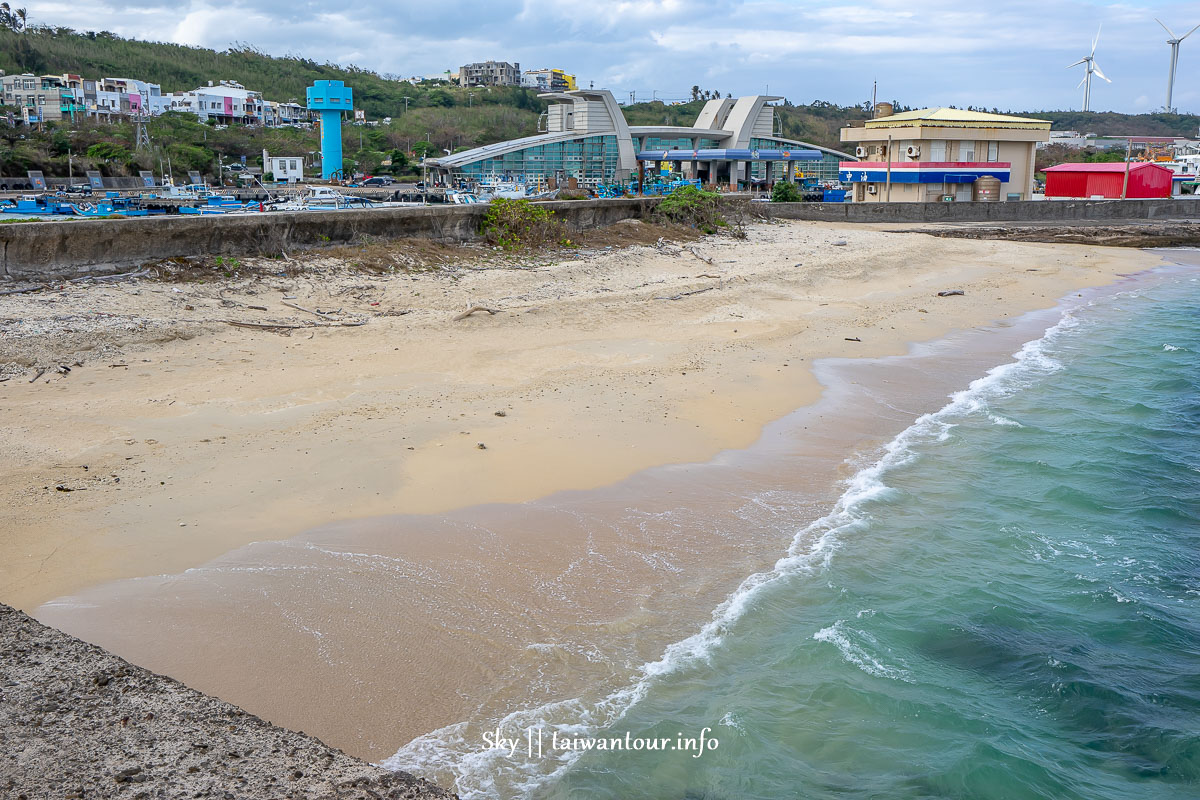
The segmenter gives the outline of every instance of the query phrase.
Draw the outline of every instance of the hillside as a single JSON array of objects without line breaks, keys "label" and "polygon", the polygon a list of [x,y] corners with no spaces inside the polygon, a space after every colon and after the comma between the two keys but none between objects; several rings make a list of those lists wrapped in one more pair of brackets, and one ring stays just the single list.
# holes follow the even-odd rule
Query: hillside
[{"label": "hillside", "polygon": [[356,107],[364,109],[370,119],[399,116],[405,108],[405,96],[409,97],[408,108],[498,105],[538,113],[544,106],[533,91],[516,88],[498,88],[469,96],[466,92],[435,85],[419,85],[393,80],[360,68],[331,65],[294,57],[273,57],[245,45],[223,51],[166,43],[124,39],[106,32],[79,33],[65,28],[34,28],[19,32],[0,28],[0,70],[44,74],[75,73],[92,77],[130,77],[161,84],[164,92],[191,90],[218,79],[235,80],[252,89],[261,91],[267,100],[304,102],[305,89],[316,80],[341,80],[354,89]]},{"label": "hillside", "polygon": [[[356,103],[372,121],[391,117],[390,124],[367,128],[347,127],[344,135],[347,166],[373,172],[387,169],[381,163],[391,158],[396,174],[412,173],[405,161],[424,152],[440,153],[533,134],[545,105],[532,90],[512,88],[465,89],[441,83],[411,84],[353,66],[325,64],[297,57],[273,57],[245,45],[222,51],[174,44],[125,39],[106,32],[79,33],[65,28],[33,28],[17,32],[0,27],[0,68],[8,72],[75,73],[96,77],[131,77],[159,83],[165,92],[193,89],[219,79],[235,80],[262,93],[267,100],[304,100],[305,88],[317,79],[342,80],[354,88]],[[69,132],[48,130],[23,136],[11,128],[0,133],[0,174],[21,175],[28,169],[41,169],[52,175],[67,174],[69,159],[76,171],[98,167],[108,174],[129,174],[136,169],[159,169],[160,162],[215,173],[217,157],[257,159],[264,146],[274,152],[307,153],[317,149],[313,132],[253,130],[235,127],[217,132],[172,114],[176,118],[151,121],[152,152],[133,153],[133,130],[128,124],[104,125],[78,121]],[[1052,120],[1055,129],[1103,134],[1196,137],[1200,116],[1171,114],[1124,115],[1112,112],[1007,112]],[[786,137],[843,150],[838,131],[850,121],[868,117],[865,108],[816,100],[803,105],[786,101],[777,108],[780,132]],[[630,124],[691,125],[704,103],[700,100],[671,106],[658,101],[627,106],[623,109]],[[100,142],[112,143],[116,149],[102,153],[91,149]]]}]

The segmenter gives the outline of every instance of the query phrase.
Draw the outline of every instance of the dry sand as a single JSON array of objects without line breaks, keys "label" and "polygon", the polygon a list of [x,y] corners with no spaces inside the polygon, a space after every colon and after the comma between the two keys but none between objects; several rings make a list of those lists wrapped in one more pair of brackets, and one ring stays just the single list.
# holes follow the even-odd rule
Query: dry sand
[{"label": "dry sand", "polygon": [[[1074,246],[949,240],[849,226],[796,222],[754,226],[746,242],[712,237],[689,245],[642,246],[482,269],[460,267],[385,276],[365,275],[327,260],[308,272],[280,263],[280,276],[169,284],[140,280],[0,298],[0,355],[72,368],[67,373],[26,369],[0,384],[6,422],[0,435],[0,600],[30,611],[50,599],[118,578],[181,572],[248,542],[286,538],[328,521],[397,513],[431,513],[486,502],[520,502],[561,490],[606,485],[656,464],[699,462],[754,441],[765,423],[815,399],[820,389],[806,365],[823,356],[894,354],[906,345],[1055,303],[1063,294],[1151,266],[1159,260],[1149,253]],[[279,332],[228,326],[227,319],[322,325]],[[500,310],[455,321],[456,314],[476,304]],[[284,299],[310,310],[341,311],[326,318],[285,306]],[[359,327],[323,327],[331,320],[368,322]],[[938,298],[943,289],[962,289],[965,296]]]}]

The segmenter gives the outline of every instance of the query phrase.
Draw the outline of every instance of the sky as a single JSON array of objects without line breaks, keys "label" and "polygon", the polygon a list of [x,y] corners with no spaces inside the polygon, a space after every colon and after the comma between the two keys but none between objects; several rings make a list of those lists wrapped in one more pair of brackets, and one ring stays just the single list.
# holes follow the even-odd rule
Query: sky
[{"label": "sky", "polygon": [[[1102,24],[1095,60],[1112,84],[1093,78],[1092,109],[1139,113],[1164,107],[1170,47],[1156,16],[1180,35],[1200,23],[1200,2],[1090,2],[1086,0],[995,0],[987,2],[940,0],[858,0],[844,3],[795,0],[527,0],[387,2],[383,0],[58,0],[25,3],[31,23],[113,32],[129,37],[222,49],[245,42],[273,55],[295,55],[403,76],[436,74],[474,60],[518,61],[523,69],[556,67],[578,75],[582,87],[610,88],[619,99],[687,99],[693,85],[734,95],[772,93],[799,104],[823,99],[843,105],[870,101],[873,81],[878,81],[878,97],[911,106],[954,105],[1031,111],[1081,108],[1083,67],[1066,67],[1087,54]],[[1173,103],[1182,112],[1200,113],[1200,33],[1181,43]]]}]

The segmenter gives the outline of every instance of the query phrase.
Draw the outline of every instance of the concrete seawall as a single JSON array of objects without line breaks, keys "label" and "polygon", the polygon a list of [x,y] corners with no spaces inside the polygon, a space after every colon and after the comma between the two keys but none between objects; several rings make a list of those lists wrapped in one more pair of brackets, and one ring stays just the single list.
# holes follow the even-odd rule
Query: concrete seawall
[{"label": "concrete seawall", "polygon": [[[378,239],[425,238],[446,242],[477,240],[486,205],[381,208],[350,212],[300,212],[196,217],[171,216],[114,220],[81,220],[0,225],[0,279],[34,281],[119,272],[167,259],[195,256],[236,256],[270,254]],[[854,223],[946,223],[1019,222],[1060,223],[1109,221],[1200,220],[1200,200],[1129,200],[1125,201],[1062,201],[981,203],[808,203],[762,204],[761,209],[773,218]],[[606,226],[624,219],[645,218],[658,202],[656,198],[585,201],[546,202],[574,231]]]},{"label": "concrete seawall", "polygon": [[[265,214],[206,216],[168,216],[111,220],[79,220],[6,224],[0,227],[0,276],[9,280],[48,280],[118,272],[167,259],[201,255],[220,256],[269,254],[379,239],[410,237],[452,242],[476,240],[487,205],[380,208],[348,212],[273,212]],[[542,204],[564,219],[570,231],[607,226],[624,219],[646,217],[657,202],[655,198],[594,201],[561,201]]]},{"label": "concrete seawall", "polygon": [[1059,201],[902,203],[773,203],[769,205],[771,216],[777,218],[816,221],[871,223],[1060,222],[1081,221],[1128,221],[1200,219],[1200,200],[1151,199],[1147,200],[1093,200]]}]

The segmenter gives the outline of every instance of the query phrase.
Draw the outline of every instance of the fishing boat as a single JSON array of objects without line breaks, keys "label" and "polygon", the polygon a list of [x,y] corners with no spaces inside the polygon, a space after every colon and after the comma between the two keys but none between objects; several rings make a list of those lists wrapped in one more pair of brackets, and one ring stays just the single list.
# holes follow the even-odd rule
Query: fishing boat
[{"label": "fishing boat", "polygon": [[549,189],[541,180],[529,180],[522,177],[512,178],[506,177],[502,178],[495,175],[490,175],[482,178],[477,185],[477,194],[484,203],[496,198],[539,200],[553,199],[559,192],[555,189]]},{"label": "fishing boat", "polygon": [[35,195],[31,194],[18,197],[15,202],[0,207],[0,213],[22,216],[72,216],[77,214],[73,204],[53,196],[47,195]]},{"label": "fishing boat", "polygon": [[190,215],[214,215],[244,212],[257,212],[265,209],[263,204],[257,201],[249,202],[243,202],[230,195],[211,194],[196,205],[180,205],[179,214]]},{"label": "fishing boat", "polygon": [[370,208],[378,206],[368,198],[344,194],[328,186],[312,186],[307,189],[306,193],[298,197],[275,203],[271,206],[271,210],[284,211],[337,211]]},{"label": "fishing boat", "polygon": [[92,202],[73,203],[76,215],[90,218],[115,216],[132,217],[155,216],[165,214],[165,209],[147,207],[140,197],[122,197],[118,192],[108,192],[105,198]]}]

